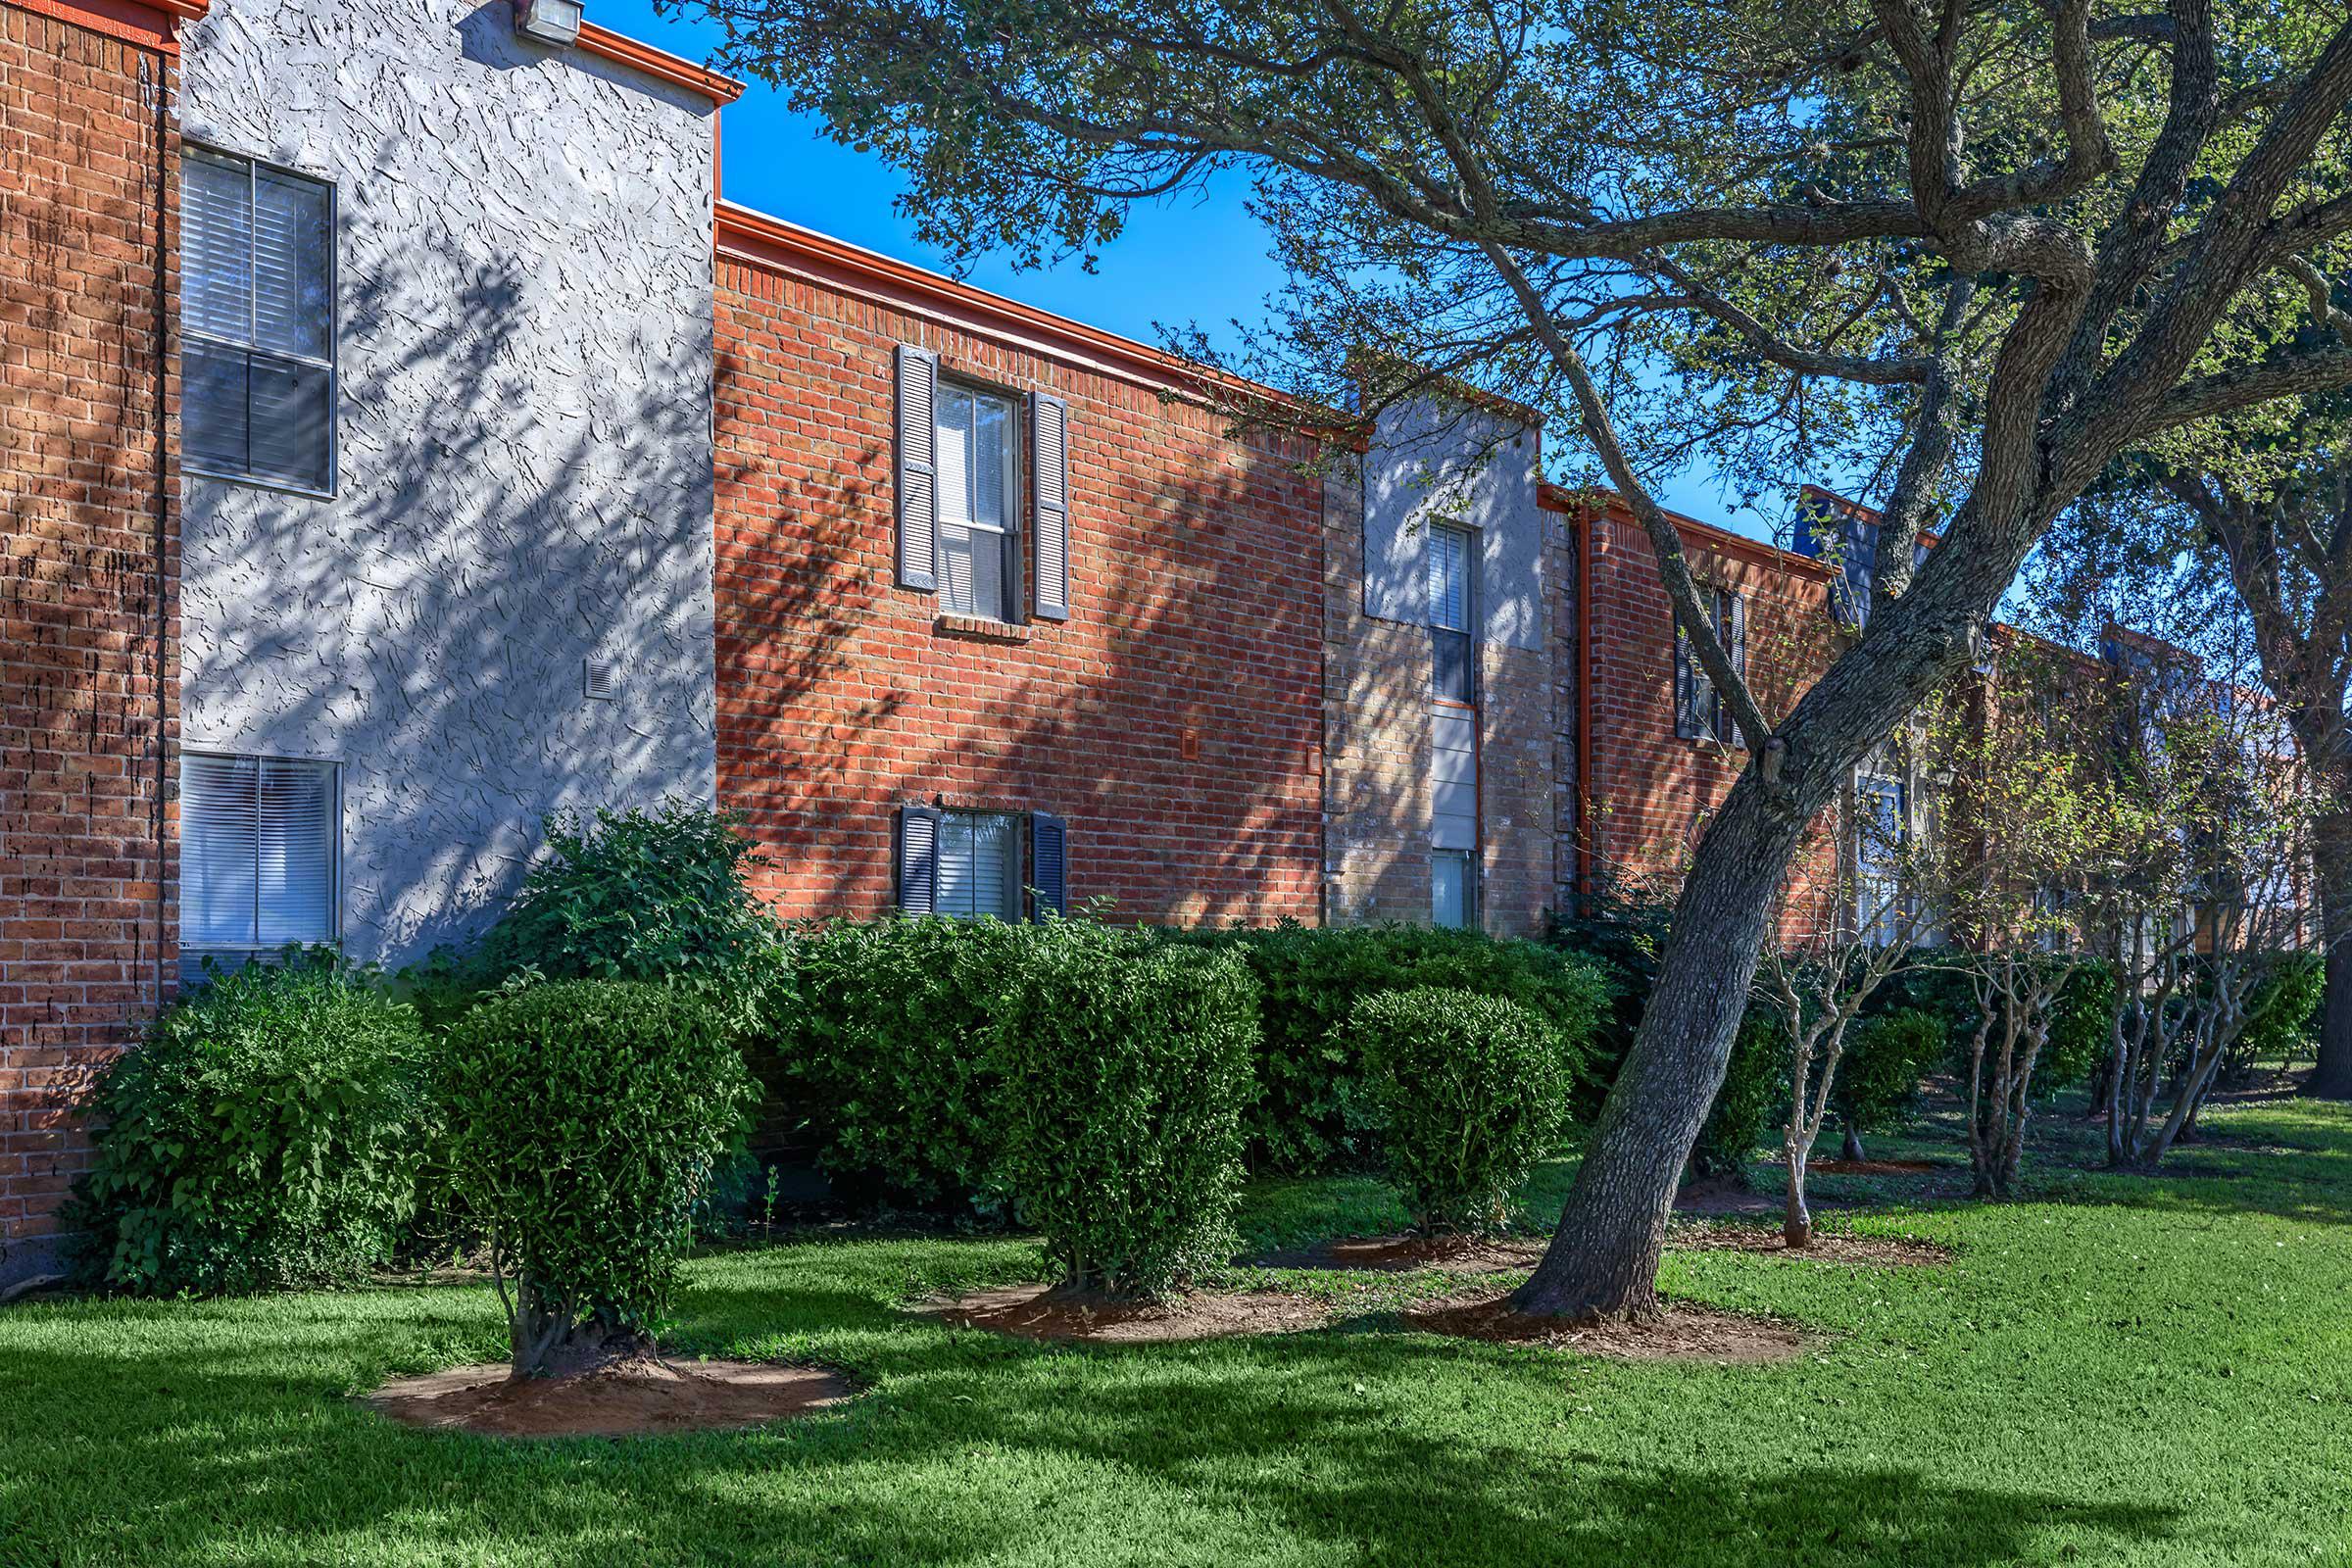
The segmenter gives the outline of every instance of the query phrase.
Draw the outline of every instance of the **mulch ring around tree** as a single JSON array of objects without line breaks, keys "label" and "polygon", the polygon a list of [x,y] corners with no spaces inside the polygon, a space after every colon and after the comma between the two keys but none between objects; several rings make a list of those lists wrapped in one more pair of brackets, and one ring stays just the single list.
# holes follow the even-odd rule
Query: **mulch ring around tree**
[{"label": "mulch ring around tree", "polygon": [[1631,1323],[1619,1320],[1580,1323],[1516,1311],[1507,1297],[1442,1300],[1401,1312],[1398,1321],[1407,1329],[1442,1336],[1640,1361],[1706,1361],[1721,1364],[1762,1364],[1794,1359],[1807,1349],[1807,1336],[1780,1320],[1685,1303],[1674,1303],[1652,1318]]},{"label": "mulch ring around tree", "polygon": [[970,1293],[954,1298],[916,1302],[909,1310],[955,1327],[979,1329],[1021,1338],[1061,1343],[1144,1344],[1293,1333],[1325,1327],[1332,1316],[1329,1304],[1315,1298],[1279,1291],[1197,1292],[1163,1301],[1141,1302],[1039,1284]]},{"label": "mulch ring around tree", "polygon": [[615,1437],[737,1429],[817,1413],[847,1401],[858,1392],[845,1378],[826,1369],[739,1360],[663,1360],[648,1357],[613,1364],[583,1376],[514,1380],[505,1362],[483,1363],[390,1381],[362,1401],[402,1424],[508,1437]]},{"label": "mulch ring around tree", "polygon": [[1469,1273],[1501,1273],[1533,1269],[1548,1245],[1544,1239],[1487,1239],[1404,1234],[1347,1238],[1272,1252],[1254,1260],[1256,1266],[1280,1269],[1320,1269],[1400,1273],[1427,1270]]},{"label": "mulch ring around tree", "polygon": [[1730,1250],[1803,1260],[1886,1266],[1936,1265],[1949,1263],[1957,1253],[1946,1245],[1908,1235],[1874,1235],[1815,1230],[1810,1248],[1789,1249],[1781,1230],[1743,1224],[1714,1224],[1683,1222],[1671,1229],[1667,1244],[1670,1250],[1708,1251]]}]

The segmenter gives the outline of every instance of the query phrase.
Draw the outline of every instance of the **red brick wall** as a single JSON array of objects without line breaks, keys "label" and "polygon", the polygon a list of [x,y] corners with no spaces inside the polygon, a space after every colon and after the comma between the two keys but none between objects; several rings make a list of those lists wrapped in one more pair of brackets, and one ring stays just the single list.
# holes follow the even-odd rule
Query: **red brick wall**
[{"label": "red brick wall", "polygon": [[173,395],[156,339],[159,299],[172,269],[158,270],[159,202],[170,202],[177,140],[155,117],[169,86],[161,54],[51,18],[0,5],[0,1279],[31,1271],[71,1180],[86,1156],[72,1108],[76,1092],[155,1005],[173,945],[168,808],[159,772],[176,710],[176,517],[168,514],[158,557],[159,394]]},{"label": "red brick wall", "polygon": [[[1071,356],[923,318],[900,302],[721,257],[717,282],[716,643],[719,790],[775,860],[765,886],[787,915],[876,915],[893,900],[892,811],[901,801],[941,799],[954,808],[1050,810],[1068,819],[1071,906],[1108,897],[1119,919],[1315,919],[1320,827],[1321,480],[1296,472],[1297,449],[1226,437],[1219,416]],[[893,352],[902,341],[937,350],[944,376],[1061,396],[1070,410],[1071,618],[1022,627],[1013,641],[940,628],[935,598],[894,586]]]},{"label": "red brick wall", "polygon": [[[1595,516],[1578,518],[1578,567],[1588,575],[1581,601],[1588,623],[1579,627],[1589,686],[1580,709],[1589,728],[1579,808],[1583,815],[1585,880],[1606,876],[1627,887],[1672,896],[1711,812],[1748,762],[1743,749],[1675,734],[1673,616],[1645,532],[1614,506]],[[1684,538],[1697,575],[1745,595],[1749,681],[1768,717],[1785,714],[1827,665],[1832,636],[1828,571],[1764,546],[1737,546],[1690,528]],[[1782,935],[1792,939],[1824,919],[1836,878],[1835,840],[1825,819],[1808,841],[1793,870]]]}]

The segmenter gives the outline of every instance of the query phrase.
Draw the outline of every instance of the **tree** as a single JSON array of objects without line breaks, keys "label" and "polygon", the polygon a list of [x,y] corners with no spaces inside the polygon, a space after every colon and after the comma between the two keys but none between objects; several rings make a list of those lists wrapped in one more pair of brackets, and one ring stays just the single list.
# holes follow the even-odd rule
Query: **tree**
[{"label": "tree", "polygon": [[2310,858],[2311,799],[2275,704],[2233,680],[2194,673],[2184,657],[2132,668],[2116,686],[2119,713],[2106,834],[2112,846],[2084,902],[2117,971],[2106,1099],[2110,1164],[2151,1171],[2189,1125],[2229,1053],[2250,1021],[2257,988],[2300,946],[2307,917],[2302,876]]},{"label": "tree", "polygon": [[[1883,798],[1857,793],[1852,808],[1851,858],[1843,854],[1828,917],[1790,944],[1769,939],[1760,957],[1757,992],[1775,1009],[1789,1047],[1789,1103],[1783,1129],[1785,1168],[1784,1241],[1789,1249],[1809,1249],[1815,1235],[1806,1194],[1810,1157],[1837,1099],[1839,1068],[1869,1002],[1906,962],[1913,942],[1931,922],[1929,906],[1920,897],[1908,864],[1914,846],[1907,802],[1898,796]],[[1850,1116],[1846,1136],[1859,1145]]]},{"label": "tree", "polygon": [[[1232,364],[1321,405],[1371,413],[1446,378],[1556,412],[1647,530],[1667,592],[1754,759],[1710,824],[1681,892],[1657,988],[1588,1148],[1551,1250],[1516,1299],[1529,1312],[1647,1316],[1671,1200],[1746,1002],[1772,896],[1805,831],[1871,747],[1969,662],[1992,608],[2048,523],[2123,452],[2173,429],[2277,398],[2352,383],[2352,349],[2334,341],[2247,355],[2245,323],[2309,311],[2294,270],[2333,266],[2352,212],[2335,179],[2352,78],[2352,19],[2311,0],[2216,17],[2208,0],[2138,12],[2102,0],[1842,0],[1795,8],[1759,0],[1398,0],[1374,10],[1348,0],[659,0],[705,10],[724,26],[723,62],[790,88],[793,104],[902,167],[921,237],[962,257],[997,245],[1031,263],[1106,244],[1129,204],[1242,178],[1290,276],[1266,333]],[[1880,551],[1868,629],[1780,723],[1768,724],[1708,621],[1674,520],[1654,502],[1647,476],[1701,444],[1736,476],[1876,466],[1892,539],[1940,521],[1940,544],[1916,573],[1907,549]]]}]

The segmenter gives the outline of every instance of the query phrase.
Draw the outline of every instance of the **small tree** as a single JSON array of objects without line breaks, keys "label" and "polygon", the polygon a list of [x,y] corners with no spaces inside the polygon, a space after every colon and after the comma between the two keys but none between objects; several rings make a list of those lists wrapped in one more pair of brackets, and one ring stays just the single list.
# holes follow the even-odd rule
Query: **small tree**
[{"label": "small tree", "polygon": [[1942,822],[1918,857],[1916,877],[1941,911],[1961,955],[1951,962],[1967,983],[1975,1013],[1966,1037],[1972,1176],[1977,1196],[1999,1199],[2015,1192],[2034,1102],[2034,1078],[2075,969],[2082,961],[2075,911],[2091,866],[2108,855],[2114,792],[2101,772],[2102,738],[2097,670],[2067,652],[2019,639],[2009,642],[1980,664],[1975,677],[1930,706],[1923,723],[1924,746],[1942,786]]},{"label": "small tree", "polygon": [[454,1192],[488,1228],[493,1275],[508,1319],[514,1378],[578,1375],[653,1353],[653,1337],[669,1313],[694,1212],[754,1091],[723,1018],[704,1001],[683,989],[640,983],[574,981],[527,985],[484,1003],[446,1035],[441,1064]]},{"label": "small tree", "polygon": [[2299,883],[2310,857],[2313,806],[2273,705],[2231,680],[2207,678],[2178,659],[2137,666],[2119,686],[2113,819],[2116,848],[2091,898],[2116,975],[2106,1097],[2108,1159],[2114,1166],[2151,1171],[2189,1126],[2229,1054],[2252,1020],[2255,996],[2302,941],[2307,913]]},{"label": "small tree", "polygon": [[1806,1195],[1809,1160],[1831,1110],[1846,1045],[1871,999],[1906,961],[1913,942],[1929,920],[1910,872],[1898,868],[1911,854],[1912,836],[1905,820],[1876,809],[1858,810],[1854,864],[1842,868],[1837,880],[1841,894],[1828,923],[1791,946],[1768,945],[1758,967],[1757,993],[1776,1011],[1788,1043],[1789,1096],[1782,1133],[1786,1171],[1784,1240],[1791,1250],[1811,1247],[1815,1230]]}]

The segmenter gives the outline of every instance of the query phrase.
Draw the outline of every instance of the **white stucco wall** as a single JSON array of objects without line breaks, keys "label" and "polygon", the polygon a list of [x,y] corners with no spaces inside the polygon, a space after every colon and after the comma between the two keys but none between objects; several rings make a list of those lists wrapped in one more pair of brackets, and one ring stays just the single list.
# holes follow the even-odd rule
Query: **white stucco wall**
[{"label": "white stucco wall", "polygon": [[[349,952],[397,963],[478,931],[537,846],[539,817],[552,808],[714,795],[711,521],[711,104],[579,51],[555,54],[513,36],[507,0],[218,0],[186,36],[180,121],[186,137],[333,180],[339,203],[339,490],[324,501],[192,476],[183,479],[183,743],[189,747],[339,760],[344,769],[344,925]],[[584,699],[584,661],[612,662],[617,699]]]},{"label": "white stucco wall", "polygon": [[1540,454],[1537,433],[1498,416],[1424,401],[1383,412],[1365,465],[1365,612],[1376,618],[1426,624],[1428,608],[1427,525],[1433,518],[1477,529],[1479,612],[1485,640],[1530,650],[1544,646],[1543,518],[1540,507]]}]

